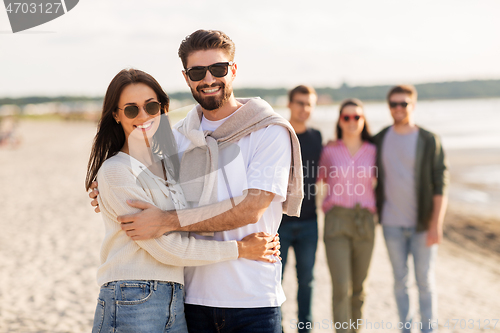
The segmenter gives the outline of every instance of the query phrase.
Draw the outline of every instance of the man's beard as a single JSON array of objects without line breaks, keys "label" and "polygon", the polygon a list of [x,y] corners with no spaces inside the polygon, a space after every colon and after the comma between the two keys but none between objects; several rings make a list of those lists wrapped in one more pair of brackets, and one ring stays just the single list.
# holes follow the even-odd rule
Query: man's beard
[{"label": "man's beard", "polygon": [[[221,82],[217,82],[209,86],[210,85],[205,85],[207,84],[198,86],[195,91],[192,87],[191,89],[193,98],[198,102],[203,109],[211,111],[218,109],[223,106],[225,102],[229,99],[232,93],[232,89]],[[212,96],[202,97],[201,89],[212,88],[214,87],[221,87],[222,96],[218,95]]]}]

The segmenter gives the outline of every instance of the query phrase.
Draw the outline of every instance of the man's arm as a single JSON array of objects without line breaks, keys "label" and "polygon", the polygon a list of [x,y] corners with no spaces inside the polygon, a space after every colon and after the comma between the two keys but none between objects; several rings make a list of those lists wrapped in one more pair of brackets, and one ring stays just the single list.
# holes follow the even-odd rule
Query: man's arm
[{"label": "man's arm", "polygon": [[430,224],[427,236],[427,246],[430,246],[434,244],[438,244],[442,241],[443,233],[443,223],[446,210],[447,206],[447,197],[442,195],[433,195],[433,208],[431,217]]},{"label": "man's arm", "polygon": [[[118,217],[118,221],[121,222],[122,228],[127,234],[135,240],[141,240],[159,237],[165,233],[173,231],[222,231],[234,229],[259,221],[259,220],[274,198],[275,194],[265,191],[257,189],[249,189],[246,195],[214,204],[197,208],[177,211],[163,211],[153,205],[139,201],[126,202],[133,207],[144,210],[135,214],[122,216]],[[181,221],[191,221],[192,224],[181,227]],[[192,223],[192,221],[200,221],[196,223]]]},{"label": "man's arm", "polygon": [[432,176],[434,190],[433,201],[433,207],[427,238],[427,246],[430,246],[434,244],[438,244],[442,241],[443,233],[443,226],[444,218],[447,206],[447,187],[449,180],[449,175],[444,151],[439,138],[440,137],[434,136],[435,149],[433,171],[433,178]]},{"label": "man's arm", "polygon": [[434,136],[434,152],[432,170],[432,179],[433,183],[434,195],[441,195],[446,196],[449,179],[449,174],[446,157],[442,146],[439,137]]},{"label": "man's arm", "polygon": [[[134,236],[138,239],[145,239],[157,237],[166,232],[175,230],[196,231],[223,231],[238,228],[253,223],[257,223],[276,195],[281,198],[286,198],[292,151],[289,131],[281,126],[273,125],[255,132],[257,145],[253,152],[251,160],[246,168],[241,168],[241,177],[247,177],[248,190],[244,196],[227,200],[221,203],[188,210],[164,212],[156,208],[143,205],[134,207],[144,209],[142,213],[126,217],[119,221],[127,223],[121,227],[130,236]],[[182,221],[190,221],[189,227]]]}]

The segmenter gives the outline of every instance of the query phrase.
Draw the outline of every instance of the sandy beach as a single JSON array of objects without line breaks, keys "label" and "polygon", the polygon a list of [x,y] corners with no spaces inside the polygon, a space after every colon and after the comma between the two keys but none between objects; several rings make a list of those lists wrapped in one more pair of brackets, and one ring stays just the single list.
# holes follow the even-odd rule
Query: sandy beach
[{"label": "sandy beach", "polygon": [[[95,279],[103,228],[101,217],[92,210],[83,184],[92,140],[95,133],[95,124],[89,122],[51,121],[23,121],[18,128],[24,142],[15,150],[4,148],[0,149],[0,231],[0,332],[30,332],[71,333],[90,332],[99,288]],[[445,238],[440,248],[437,265],[438,309],[439,332],[500,332],[500,213],[491,204],[467,202],[462,195],[467,190],[483,191],[495,199],[500,191],[498,186],[477,183],[467,175],[471,168],[500,165],[499,151],[454,151],[449,153],[453,186],[450,193],[451,203],[446,219]],[[379,226],[368,284],[369,289],[364,311],[367,322],[361,332],[396,332],[397,318],[395,302],[392,292],[392,272]],[[327,267],[321,234],[315,270],[314,320],[317,324],[313,332],[332,332],[331,293],[330,274]],[[285,333],[295,332],[296,286],[293,255],[291,255],[284,279],[284,288],[288,299],[283,306]],[[418,309],[415,281],[411,280],[411,293],[414,309]],[[320,234],[323,224],[320,216]]]}]

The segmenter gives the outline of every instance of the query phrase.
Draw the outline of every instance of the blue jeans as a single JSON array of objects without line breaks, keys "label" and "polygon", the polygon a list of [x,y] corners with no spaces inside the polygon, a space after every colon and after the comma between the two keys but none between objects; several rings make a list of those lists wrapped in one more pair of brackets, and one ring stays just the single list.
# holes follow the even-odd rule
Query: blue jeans
[{"label": "blue jeans", "polygon": [[177,283],[169,282],[135,280],[133,281],[117,281],[106,283],[101,287],[94,319],[92,333],[106,333],[110,332],[131,333],[187,333],[187,329],[184,311],[184,294],[183,285]]},{"label": "blue jeans", "polygon": [[210,307],[198,305],[185,304],[185,311],[189,332],[204,333],[281,333],[281,313],[279,307],[245,308],[226,308]]},{"label": "blue jeans", "polygon": [[437,300],[435,289],[434,265],[437,252],[437,244],[428,247],[426,244],[427,232],[416,232],[415,227],[412,228],[383,226],[383,232],[390,260],[393,268],[394,280],[394,289],[400,320],[406,326],[401,332],[409,333],[412,322],[412,314],[409,307],[408,284],[408,267],[407,262],[409,254],[412,254],[414,262],[416,282],[418,287],[419,295],[419,302],[422,328],[421,330],[425,333],[433,331],[432,326],[428,325],[436,320]]},{"label": "blue jeans", "polygon": [[[288,250],[291,245],[294,249],[296,260],[296,268],[298,284],[297,300],[298,306],[298,323],[304,323],[304,328],[307,322],[312,322],[312,308],[313,286],[314,279],[313,272],[318,239],[318,232],[317,219],[303,221],[288,221],[281,223],[278,231],[280,239],[283,275],[287,259]],[[298,332],[310,332],[306,329],[302,329]]]}]

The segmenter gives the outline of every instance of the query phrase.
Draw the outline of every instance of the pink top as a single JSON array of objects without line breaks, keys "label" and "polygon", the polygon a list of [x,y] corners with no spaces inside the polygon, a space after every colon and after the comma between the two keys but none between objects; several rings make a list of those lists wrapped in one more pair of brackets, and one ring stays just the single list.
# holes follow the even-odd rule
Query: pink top
[{"label": "pink top", "polygon": [[365,142],[353,157],[341,139],[334,144],[329,145],[323,148],[319,164],[318,177],[318,181],[322,180],[327,184],[326,189],[327,193],[322,205],[323,212],[326,213],[334,206],[339,206],[347,208],[354,208],[358,202],[362,208],[366,208],[375,214],[376,208],[375,195],[373,187],[378,173],[376,166],[376,148],[374,144]]}]

